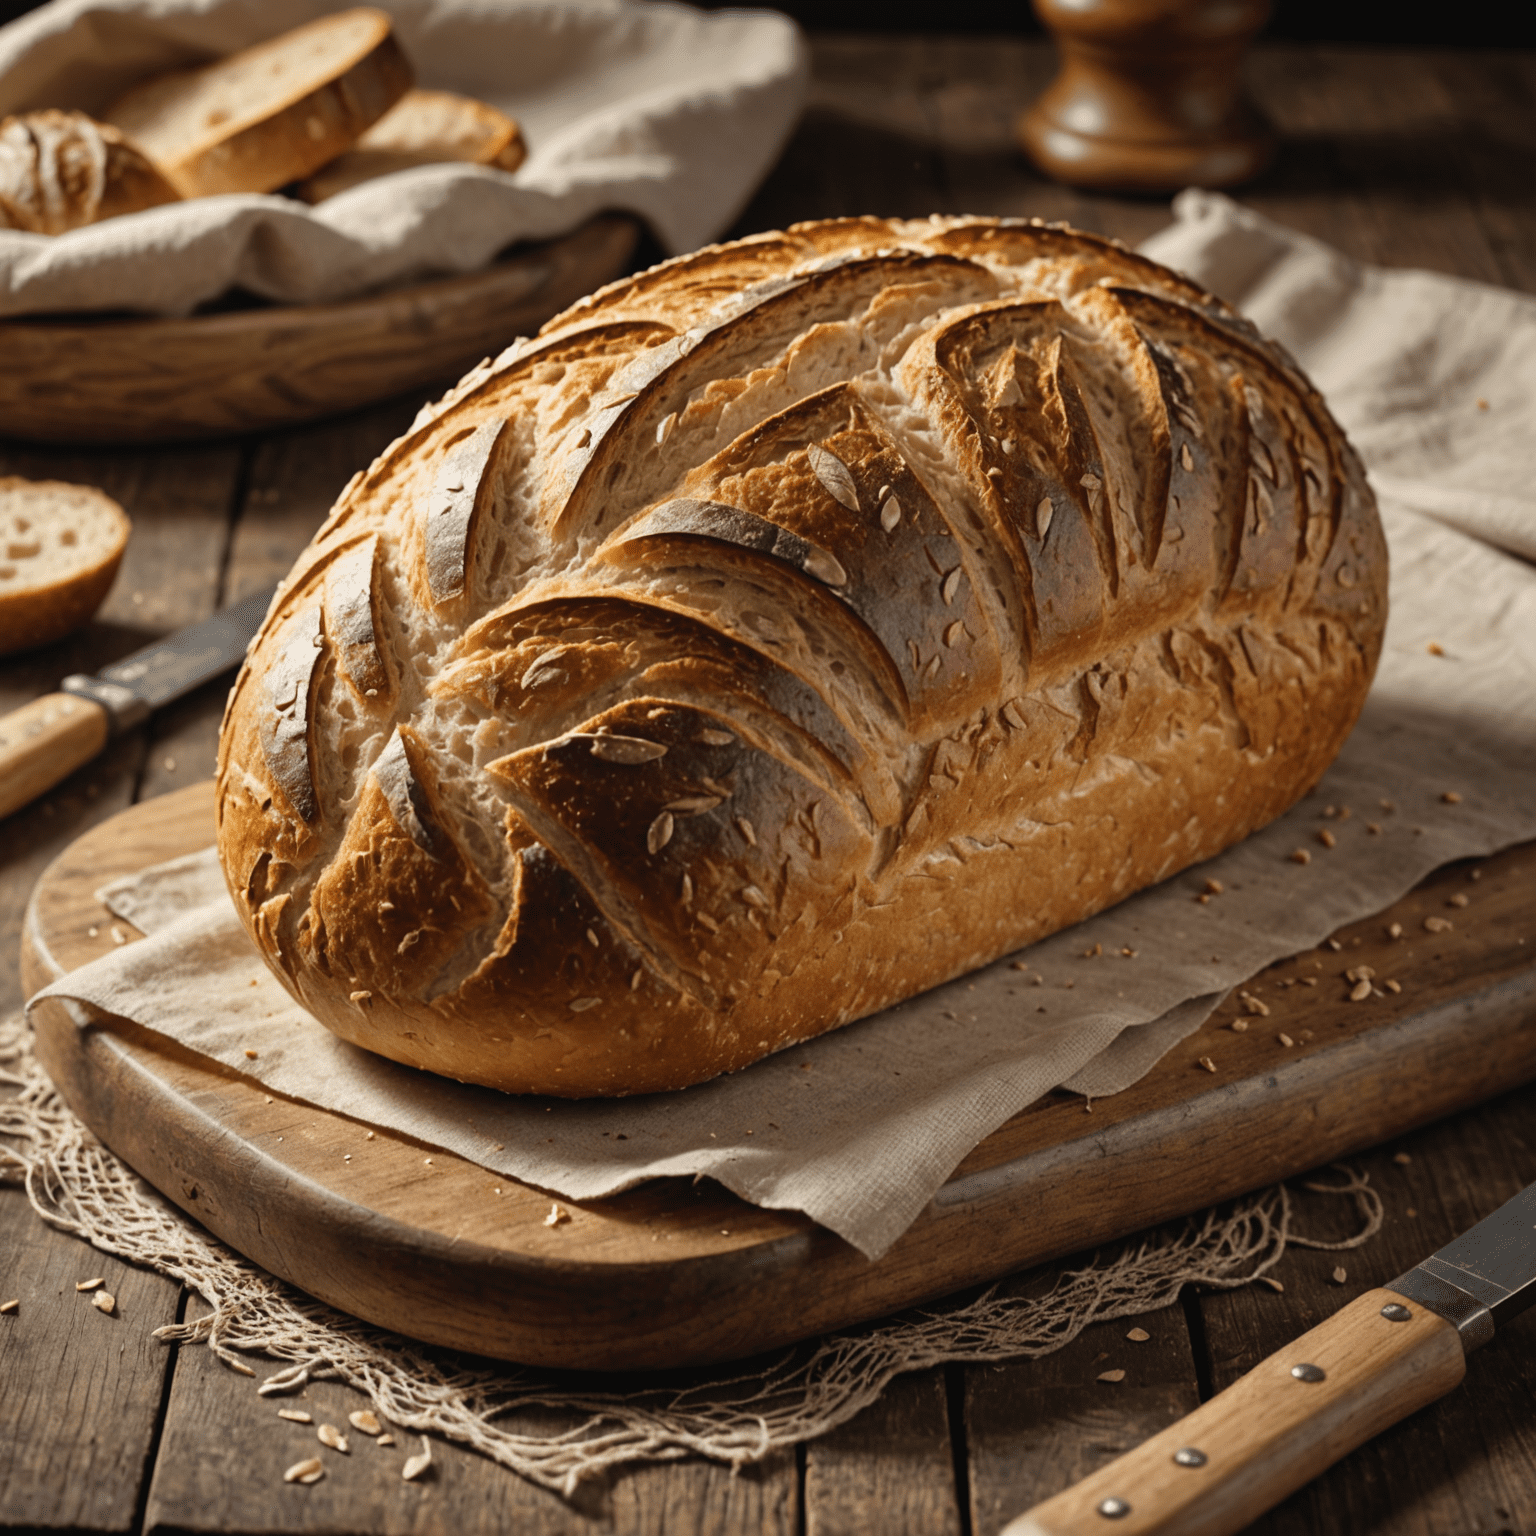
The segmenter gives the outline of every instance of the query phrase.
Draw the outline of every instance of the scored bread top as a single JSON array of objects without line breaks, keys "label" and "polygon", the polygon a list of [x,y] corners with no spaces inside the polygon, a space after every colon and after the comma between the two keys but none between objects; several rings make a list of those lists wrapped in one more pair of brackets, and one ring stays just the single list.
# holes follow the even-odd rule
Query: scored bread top
[{"label": "scored bread top", "polygon": [[108,109],[107,119],[132,137],[186,196],[271,191],[316,170],[350,146],[411,87],[412,73],[392,34],[388,14],[371,8],[358,8],[327,16],[208,64],[157,76],[132,88]]},{"label": "scored bread top", "polygon": [[51,481],[35,482],[16,477],[0,477],[0,654],[53,642],[86,621],[103,600],[114,578],[130,532],[129,520],[116,502],[93,487]]},{"label": "scored bread top", "polygon": [[683,257],[607,288],[469,376],[348,487],[279,594],[232,695],[219,754],[220,851],[237,905],[259,947],[292,992],[334,1031],[402,1061],[517,1091],[612,1094],[685,1085],[870,1012],[1053,931],[1226,846],[1281,812],[1323,773],[1364,701],[1385,618],[1385,547],[1360,467],[1317,395],[1278,349],[1197,286],[1102,239],[1024,221],[851,219],[808,225]]},{"label": "scored bread top", "polygon": [[316,203],[369,179],[416,166],[447,162],[476,163],[511,172],[527,157],[518,123],[488,104],[449,91],[411,89],[357,141],[356,145],[303,182],[295,189],[307,202]]},{"label": "scored bread top", "polygon": [[0,225],[51,236],[107,218],[179,200],[179,195],[145,155],[116,128],[95,121],[82,112],[45,109],[0,119]]}]

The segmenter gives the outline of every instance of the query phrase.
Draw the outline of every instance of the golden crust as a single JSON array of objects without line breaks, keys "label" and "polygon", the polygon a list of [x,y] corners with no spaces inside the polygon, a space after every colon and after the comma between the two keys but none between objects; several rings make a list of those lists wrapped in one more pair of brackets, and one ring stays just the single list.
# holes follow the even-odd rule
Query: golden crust
[{"label": "golden crust", "polygon": [[685,1086],[881,1008],[1056,930],[1224,848],[1282,812],[1322,774],[1355,720],[1374,669],[1386,613],[1386,548],[1361,468],[1319,398],[1284,355],[1189,282],[1095,237],[1024,222],[836,220],[707,250],[610,286],[464,381],[349,487],[275,604],[233,696],[219,755],[220,854],[247,927],[297,997],[336,1032],[405,1062],[515,1091],[611,1095]]}]

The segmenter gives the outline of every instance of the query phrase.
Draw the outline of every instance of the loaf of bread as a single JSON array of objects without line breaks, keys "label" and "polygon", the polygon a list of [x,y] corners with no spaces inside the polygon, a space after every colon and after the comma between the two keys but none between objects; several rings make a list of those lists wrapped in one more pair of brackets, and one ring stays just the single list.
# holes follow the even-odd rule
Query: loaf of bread
[{"label": "loaf of bread", "polygon": [[472,98],[448,91],[412,89],[359,139],[356,145],[294,188],[303,200],[314,204],[368,180],[420,165],[454,162],[478,164],[514,172],[527,156],[518,122],[492,107]]},{"label": "loaf of bread", "polygon": [[412,69],[394,38],[387,13],[361,7],[327,16],[207,65],[157,76],[132,88],[107,111],[106,119],[134,139],[184,197],[243,192],[267,193],[314,172],[348,148],[412,86]]},{"label": "loaf of bread", "polygon": [[0,656],[54,642],[88,621],[106,597],[118,569],[130,532],[130,521],[116,501],[94,487],[47,481],[38,483],[17,477],[0,477]]},{"label": "loaf of bread", "polygon": [[0,226],[53,236],[107,218],[179,200],[179,195],[145,155],[119,131],[80,112],[43,109],[0,120]]},{"label": "loaf of bread", "polygon": [[940,218],[910,223],[854,219],[808,225],[679,258],[599,292],[467,378],[349,486],[280,591],[230,698],[218,759],[219,846],[228,882],[251,937],[294,996],[337,1034],[401,1062],[513,1091],[579,1096],[680,1088],[861,1017],[1047,935],[1223,849],[1282,812],[1320,777],[1353,724],[1374,671],[1386,613],[1385,543],[1360,465],[1317,394],[1282,352],[1195,285],[1102,239],[1039,223]]}]

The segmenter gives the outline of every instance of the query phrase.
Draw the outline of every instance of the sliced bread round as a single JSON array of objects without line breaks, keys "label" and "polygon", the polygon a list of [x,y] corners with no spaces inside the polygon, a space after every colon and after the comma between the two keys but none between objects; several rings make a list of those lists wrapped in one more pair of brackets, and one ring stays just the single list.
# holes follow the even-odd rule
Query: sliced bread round
[{"label": "sliced bread round", "polygon": [[482,101],[447,91],[412,89],[359,139],[358,144],[296,186],[297,194],[310,203],[317,203],[362,182],[400,170],[433,163],[475,163],[513,172],[525,160],[526,150],[518,122]]},{"label": "sliced bread round", "polygon": [[110,108],[105,117],[139,143],[184,196],[271,191],[308,175],[347,149],[412,86],[412,69],[392,35],[390,19],[383,11],[360,7],[328,16],[209,64],[156,77],[131,89]]},{"label": "sliced bread round", "polygon": [[139,148],[112,125],[98,123],[82,112],[45,109],[4,118],[0,123],[0,225],[50,236],[118,215],[178,200],[180,195]]},{"label": "sliced bread round", "polygon": [[31,482],[16,476],[0,478],[0,656],[53,642],[88,621],[105,598],[114,580],[131,530],[129,519],[116,502],[96,488],[52,481]]}]

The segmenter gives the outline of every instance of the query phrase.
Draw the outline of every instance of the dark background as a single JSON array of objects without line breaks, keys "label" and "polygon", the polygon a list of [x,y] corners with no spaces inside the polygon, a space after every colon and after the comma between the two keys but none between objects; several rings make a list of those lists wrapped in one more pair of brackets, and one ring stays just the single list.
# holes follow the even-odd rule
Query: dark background
[{"label": "dark background", "polygon": [[[1492,47],[1536,47],[1536,15],[1527,0],[1516,0],[1500,9],[1484,0],[1480,4],[1410,6],[1399,0],[1389,6],[1354,0],[1278,0],[1265,36],[1288,40],[1390,45]],[[1039,34],[1041,30],[1026,0],[950,0],[937,10],[848,0],[782,0],[774,7],[793,16],[808,30],[824,31],[1004,33]],[[0,24],[35,8],[38,0],[0,0]],[[706,10],[724,8],[719,4],[705,3]],[[350,0],[336,0],[338,10]]]}]

